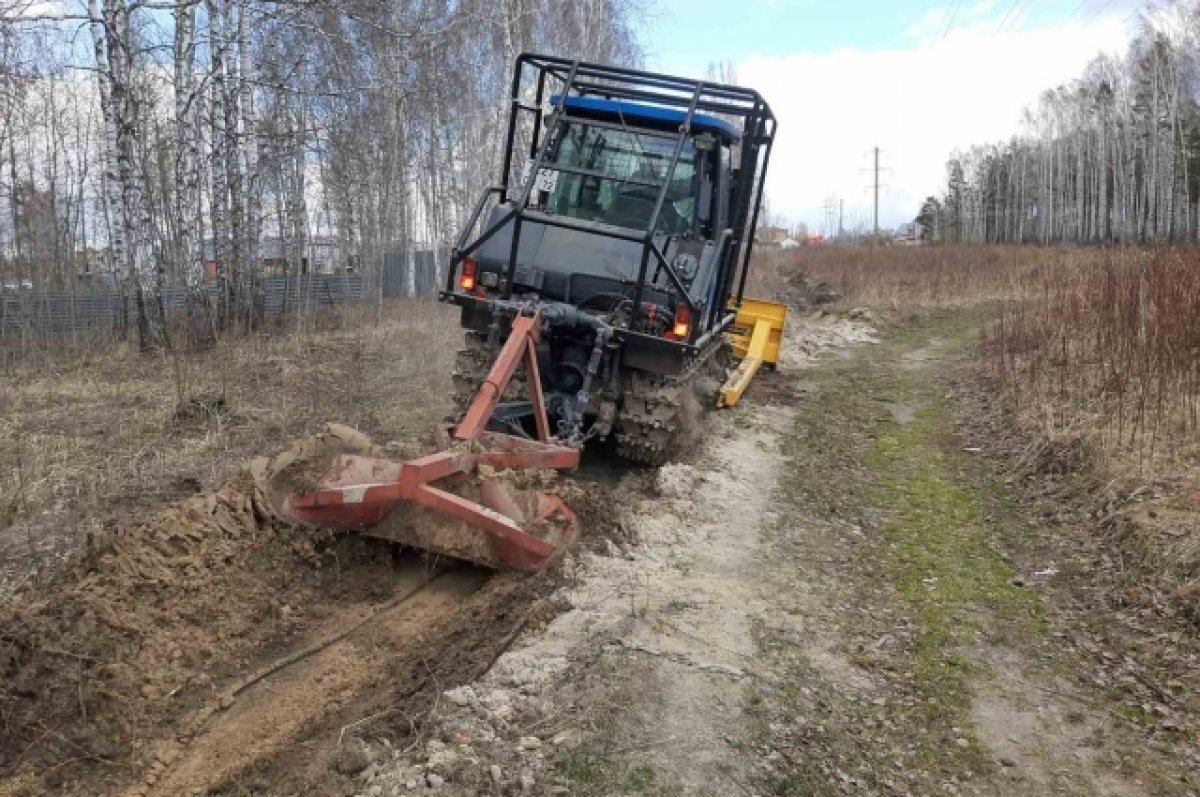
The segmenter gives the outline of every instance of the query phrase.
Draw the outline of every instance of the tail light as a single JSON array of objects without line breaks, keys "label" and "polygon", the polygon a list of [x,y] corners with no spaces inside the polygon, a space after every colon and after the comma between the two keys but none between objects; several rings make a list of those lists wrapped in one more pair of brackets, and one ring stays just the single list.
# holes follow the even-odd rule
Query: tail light
[{"label": "tail light", "polygon": [[465,292],[474,292],[477,282],[477,272],[478,264],[474,259],[468,258],[463,260],[460,281],[460,288]]},{"label": "tail light", "polygon": [[691,311],[687,306],[680,304],[676,309],[674,318],[673,335],[676,339],[685,340],[689,337],[691,318]]}]

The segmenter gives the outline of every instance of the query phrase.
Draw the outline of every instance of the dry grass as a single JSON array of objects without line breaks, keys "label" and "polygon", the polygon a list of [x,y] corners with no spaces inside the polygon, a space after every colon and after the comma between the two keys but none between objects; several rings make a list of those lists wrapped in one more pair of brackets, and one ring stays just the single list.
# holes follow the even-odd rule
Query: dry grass
[{"label": "dry grass", "polygon": [[1035,413],[1048,436],[1078,437],[1124,463],[1135,464],[1139,475],[1148,476],[1196,464],[1200,381],[1200,254],[1193,250],[1173,249],[1152,251],[1110,251],[1096,254],[1092,267],[1049,287],[1034,301],[1006,304],[985,337],[983,352],[987,363],[1023,414]]},{"label": "dry grass", "polygon": [[1017,449],[1012,465],[1030,479],[1051,484],[1078,474],[1095,487],[1091,515],[1106,519],[1090,530],[1127,577],[1119,593],[1138,605],[1170,605],[1196,618],[1200,584],[1200,329],[1200,251],[1182,248],[961,247],[820,248],[763,254],[758,284],[770,295],[789,297],[789,287],[824,282],[840,294],[843,307],[870,306],[900,317],[936,309],[969,307],[984,323],[977,359],[979,376],[1009,412],[995,447]]},{"label": "dry grass", "polygon": [[802,268],[791,253],[776,249],[760,248],[754,250],[752,267],[746,281],[745,292],[747,296],[769,299],[780,299],[786,296],[790,280],[795,274],[802,273]]},{"label": "dry grass", "polygon": [[1113,460],[1112,467],[1151,476],[1158,467],[1173,468],[1195,464],[1200,432],[1200,328],[1194,323],[1200,312],[1200,253],[1186,249],[1107,249],[963,246],[959,247],[829,247],[763,253],[756,285],[768,295],[784,295],[802,272],[809,285],[824,282],[840,295],[844,306],[866,305],[905,313],[928,308],[983,305],[987,323],[981,361],[998,379],[1024,420],[1049,439],[1071,441]]},{"label": "dry grass", "polygon": [[130,346],[83,350],[56,359],[10,363],[0,382],[0,592],[38,573],[48,574],[91,533],[142,515],[194,491],[213,488],[253,455],[274,453],[292,439],[334,419],[357,427],[380,440],[415,448],[449,406],[450,364],[460,341],[454,310],[434,303],[404,300],[387,304],[381,325],[371,323],[370,312],[347,310],[326,319],[325,329],[294,334],[228,338],[209,351],[174,356],[140,354]]},{"label": "dry grass", "polygon": [[905,311],[920,307],[959,305],[992,301],[1035,298],[1060,285],[1073,283],[1079,275],[1096,267],[1097,249],[1002,246],[888,247],[839,247],[827,246],[784,251],[767,249],[756,256],[757,273],[752,273],[749,285],[763,295],[784,295],[789,277],[801,271],[811,284],[825,283],[849,305],[863,305]]},{"label": "dry grass", "polygon": [[1097,251],[1091,267],[1048,289],[1032,301],[1005,303],[983,338],[980,361],[1000,386],[1019,424],[1039,442],[1030,448],[1034,470],[1069,472],[1085,466],[1125,496],[1106,509],[1104,527],[1118,539],[1124,568],[1131,574],[1126,592],[1143,594],[1145,604],[1170,605],[1197,620],[1200,575],[1200,397],[1200,251],[1179,249]]}]

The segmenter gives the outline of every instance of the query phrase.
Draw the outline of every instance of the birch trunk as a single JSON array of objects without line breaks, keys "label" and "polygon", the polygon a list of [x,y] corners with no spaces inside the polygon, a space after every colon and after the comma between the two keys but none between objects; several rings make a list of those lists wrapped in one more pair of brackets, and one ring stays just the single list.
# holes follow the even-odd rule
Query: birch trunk
[{"label": "birch trunk", "polygon": [[98,0],[88,0],[89,24],[97,73],[98,92],[100,103],[102,133],[99,144],[103,166],[101,177],[101,205],[108,241],[103,255],[106,271],[115,278],[121,273],[125,259],[123,230],[119,220],[120,206],[115,116],[111,89],[112,79],[107,53],[105,27]]},{"label": "birch trunk", "polygon": [[226,38],[222,0],[205,0],[209,26],[210,72],[210,99],[208,103],[210,131],[210,149],[209,168],[211,185],[210,208],[211,249],[219,288],[218,313],[218,325],[224,329],[230,322],[232,291],[229,233],[229,188],[225,163],[227,142],[226,129],[225,87],[226,79],[225,70]]},{"label": "birch trunk", "polygon": [[254,63],[247,19],[248,1],[241,0],[238,13],[239,100],[242,131],[241,142],[242,160],[244,168],[244,254],[247,271],[247,285],[253,322],[260,310],[259,293],[261,289],[261,263],[260,240],[262,221],[262,200],[259,167],[258,141],[254,105]]},{"label": "birch trunk", "polygon": [[177,235],[176,257],[179,276],[189,284],[194,284],[201,278],[202,262],[201,242],[197,231],[200,213],[199,166],[199,97],[196,89],[195,2],[187,2],[178,6],[174,13],[175,30],[174,50],[175,126],[177,141],[177,151],[175,161],[175,208]]}]

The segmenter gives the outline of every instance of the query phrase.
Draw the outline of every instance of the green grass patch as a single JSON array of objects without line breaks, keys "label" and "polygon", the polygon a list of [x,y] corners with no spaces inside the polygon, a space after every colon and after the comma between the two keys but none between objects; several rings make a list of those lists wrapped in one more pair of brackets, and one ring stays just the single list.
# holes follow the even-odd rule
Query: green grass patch
[{"label": "green grass patch", "polygon": [[883,531],[891,574],[898,595],[911,605],[921,624],[915,641],[914,676],[921,691],[937,698],[926,705],[944,721],[952,720],[970,704],[969,681],[973,667],[960,652],[997,619],[1017,622],[1023,630],[1037,629],[1044,609],[1035,592],[1013,585],[1014,572],[991,544],[978,493],[961,471],[963,454],[949,450],[943,442],[951,431],[950,408],[929,387],[913,378],[902,392],[910,401],[919,398],[925,403],[908,425],[882,419],[877,425],[875,443],[865,461],[878,476],[877,503],[890,518]]},{"label": "green grass patch", "polygon": [[633,765],[616,755],[582,746],[568,752],[555,766],[556,773],[572,787],[572,794],[587,795],[608,795],[612,794],[653,795],[657,797],[668,797],[677,793],[660,783],[654,768],[643,765]]},{"label": "green grass patch", "polygon": [[[1037,594],[1014,584],[1014,572],[992,543],[1004,533],[1005,517],[1015,517],[1018,508],[993,498],[1003,492],[995,480],[949,443],[955,430],[954,407],[938,377],[939,362],[964,352],[975,339],[975,320],[969,313],[932,313],[910,327],[893,329],[879,345],[859,349],[849,357],[828,360],[804,375],[797,419],[783,446],[789,461],[782,486],[784,497],[805,514],[833,523],[830,534],[845,526],[871,527],[870,542],[857,566],[861,601],[896,600],[898,613],[914,626],[909,644],[886,664],[870,653],[862,661],[905,673],[915,700],[896,719],[913,729],[911,741],[919,749],[915,762],[930,772],[985,771],[993,764],[970,728],[971,683],[978,667],[969,659],[971,646],[985,631],[993,641],[998,635],[1039,633],[1045,611]],[[811,792],[813,773],[796,771],[793,778],[778,785],[780,794]],[[801,677],[780,690],[785,701],[810,682]]]},{"label": "green grass patch", "polygon": [[[970,322],[962,317],[936,318],[895,338],[866,357],[863,364],[876,392],[913,408],[910,421],[900,422],[889,413],[877,413],[873,429],[874,439],[863,460],[873,482],[872,501],[888,519],[882,531],[885,567],[899,598],[910,606],[910,614],[919,620],[911,664],[916,689],[926,697],[921,707],[927,721],[961,727],[971,749],[981,750],[969,732],[970,682],[976,666],[964,655],[982,632],[997,634],[1014,631],[1023,634],[1042,630],[1043,605],[1037,594],[1014,584],[1014,571],[991,543],[997,521],[985,520],[983,492],[993,489],[980,469],[970,472],[969,456],[948,444],[955,430],[953,409],[930,361],[960,353],[972,339]],[[944,751],[930,750],[930,755],[944,755]]]}]

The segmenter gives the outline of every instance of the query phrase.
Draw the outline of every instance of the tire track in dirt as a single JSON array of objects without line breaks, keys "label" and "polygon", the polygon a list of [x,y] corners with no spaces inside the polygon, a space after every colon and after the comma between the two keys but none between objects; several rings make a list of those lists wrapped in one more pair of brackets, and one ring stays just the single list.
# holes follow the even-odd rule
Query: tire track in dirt
[{"label": "tire track in dirt", "polygon": [[[395,603],[360,622],[362,626],[334,642],[312,641],[297,648],[304,656],[253,682],[235,698],[226,690],[215,714],[211,706],[200,711],[195,722],[201,727],[191,741],[177,749],[169,739],[159,744],[160,752],[141,784],[125,792],[127,797],[188,795],[201,792],[262,759],[282,750],[336,706],[345,704],[376,684],[390,660],[428,627],[450,612],[483,584],[487,577],[483,571],[465,568],[433,575],[421,560],[414,558],[405,563],[397,579]],[[362,609],[353,609],[326,625],[351,624]]]},{"label": "tire track in dirt", "polygon": [[705,417],[705,440],[687,459],[653,471],[625,472],[613,488],[607,514],[629,531],[621,541],[581,555],[555,598],[564,609],[543,631],[504,655],[482,679],[446,692],[427,724],[422,746],[398,754],[380,749],[362,776],[361,796],[378,797],[424,787],[437,794],[568,794],[586,797],[613,794],[751,794],[758,774],[745,745],[752,736],[743,705],[745,692],[764,675],[756,659],[756,628],[767,621],[784,622],[764,588],[763,568],[772,566],[760,544],[760,530],[779,522],[778,483],[783,458],[780,446],[793,418],[790,369],[802,367],[815,353],[872,339],[869,328],[832,318],[797,319],[788,342],[784,369],[757,377],[745,402],[732,410]]}]

